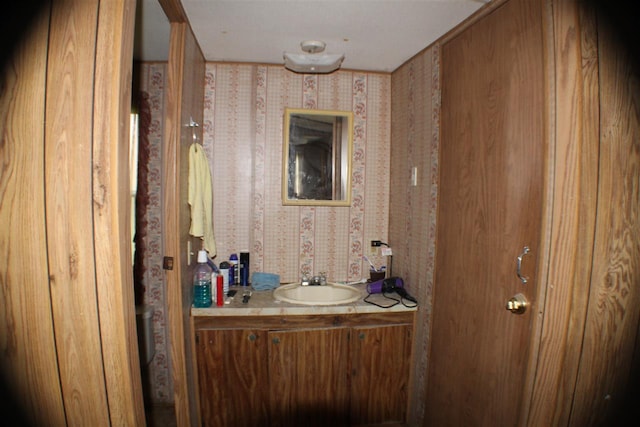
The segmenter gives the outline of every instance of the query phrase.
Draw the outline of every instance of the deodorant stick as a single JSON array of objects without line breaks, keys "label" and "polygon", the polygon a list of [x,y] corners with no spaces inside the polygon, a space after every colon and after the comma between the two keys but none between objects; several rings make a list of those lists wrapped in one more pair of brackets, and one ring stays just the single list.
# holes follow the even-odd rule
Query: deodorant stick
[{"label": "deodorant stick", "polygon": [[249,251],[241,251],[239,260],[240,270],[240,286],[249,286],[249,278],[250,262]]}]

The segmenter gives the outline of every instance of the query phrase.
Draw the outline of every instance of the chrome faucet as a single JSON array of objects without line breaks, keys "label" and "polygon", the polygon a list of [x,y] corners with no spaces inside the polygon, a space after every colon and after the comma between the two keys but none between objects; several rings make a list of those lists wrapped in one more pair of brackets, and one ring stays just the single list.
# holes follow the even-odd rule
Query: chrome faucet
[{"label": "chrome faucet", "polygon": [[304,286],[309,286],[307,285],[316,286],[323,286],[327,284],[326,275],[326,273],[322,272],[310,278],[305,274],[302,276],[301,285]]}]

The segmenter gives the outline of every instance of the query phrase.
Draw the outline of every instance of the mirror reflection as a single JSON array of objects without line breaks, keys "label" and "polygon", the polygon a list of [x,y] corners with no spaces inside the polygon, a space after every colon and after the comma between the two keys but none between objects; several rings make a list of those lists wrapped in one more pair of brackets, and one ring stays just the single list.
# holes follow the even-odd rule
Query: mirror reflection
[{"label": "mirror reflection", "polygon": [[345,111],[295,109],[285,108],[284,127],[283,164],[283,205],[309,205],[350,206],[352,131],[353,113]]}]

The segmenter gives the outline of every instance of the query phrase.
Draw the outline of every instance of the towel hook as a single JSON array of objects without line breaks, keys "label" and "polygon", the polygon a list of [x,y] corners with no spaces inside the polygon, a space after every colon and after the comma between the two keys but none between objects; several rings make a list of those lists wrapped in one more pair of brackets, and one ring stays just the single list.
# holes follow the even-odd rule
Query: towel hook
[{"label": "towel hook", "polygon": [[188,125],[186,125],[192,129],[192,138],[195,143],[199,142],[198,141],[198,136],[195,128],[199,127],[199,124],[191,117],[190,116],[190,121]]}]

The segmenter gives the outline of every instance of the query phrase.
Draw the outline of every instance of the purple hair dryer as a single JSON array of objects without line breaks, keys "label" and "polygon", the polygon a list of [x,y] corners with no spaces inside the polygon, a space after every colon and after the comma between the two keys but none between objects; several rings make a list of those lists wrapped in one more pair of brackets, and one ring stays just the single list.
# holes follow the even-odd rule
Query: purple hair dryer
[{"label": "purple hair dryer", "polygon": [[390,293],[395,292],[401,297],[414,302],[417,303],[417,300],[406,292],[403,281],[400,277],[390,277],[367,284],[367,290],[369,294],[382,293]]},{"label": "purple hair dryer", "polygon": [[367,290],[370,294],[381,293],[389,293],[394,292],[398,288],[404,288],[403,280],[399,277],[392,277],[372,282],[367,284]]}]

